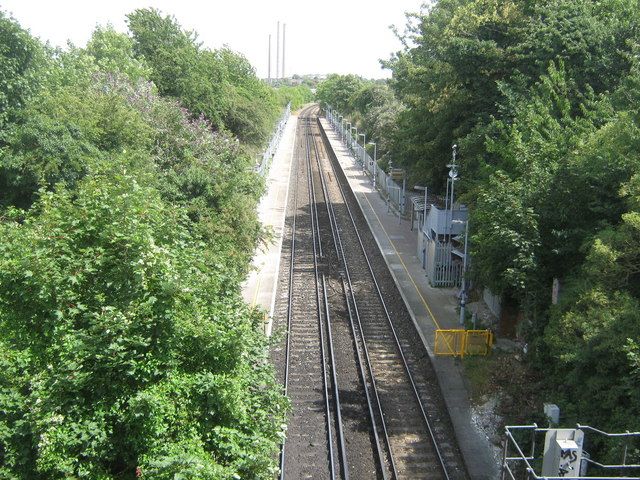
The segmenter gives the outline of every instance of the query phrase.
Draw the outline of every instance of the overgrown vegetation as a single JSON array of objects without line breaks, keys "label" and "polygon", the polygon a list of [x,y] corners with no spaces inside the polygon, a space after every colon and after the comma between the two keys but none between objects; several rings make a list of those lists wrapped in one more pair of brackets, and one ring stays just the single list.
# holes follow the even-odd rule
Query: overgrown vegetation
[{"label": "overgrown vegetation", "polygon": [[398,134],[398,117],[404,108],[388,85],[384,82],[363,79],[354,75],[334,75],[327,76],[325,81],[319,84],[316,94],[319,101],[324,105],[330,105],[339,112],[348,117],[352,123],[357,124],[360,129],[366,132],[369,140],[376,142],[378,157],[381,165],[385,166],[391,157],[393,140]]},{"label": "overgrown vegetation", "polygon": [[[639,202],[640,150],[640,10],[635,0],[587,1],[441,0],[412,15],[404,33],[400,35],[405,47],[384,64],[394,72],[389,84],[395,97],[382,100],[393,127],[379,130],[365,120],[377,105],[362,92],[385,88],[352,76],[331,77],[317,89],[321,100],[354,119],[386,147],[382,151],[397,164],[406,166],[415,180],[428,184],[433,192],[443,188],[453,143],[460,145],[462,200],[471,207],[472,267],[476,287],[488,287],[525,314],[519,330],[529,345],[529,367],[545,372],[540,387],[549,400],[560,403],[567,422],[592,423],[609,430],[640,430],[639,319],[640,283]],[[551,305],[551,289],[554,278],[562,285],[559,305]]]},{"label": "overgrown vegetation", "polygon": [[281,438],[286,405],[266,358],[267,342],[258,328],[261,318],[243,303],[238,290],[262,231],[254,212],[263,184],[253,170],[252,152],[266,140],[280,111],[279,98],[289,101],[297,92],[279,94],[261,82],[243,57],[227,49],[212,51],[202,48],[192,33],[184,32],[175,20],[154,10],[138,10],[129,16],[131,36],[98,26],[86,48],[73,47],[63,51],[47,48],[0,11],[0,106],[0,408],[0,478],[202,478],[271,478],[276,467],[274,454]]}]

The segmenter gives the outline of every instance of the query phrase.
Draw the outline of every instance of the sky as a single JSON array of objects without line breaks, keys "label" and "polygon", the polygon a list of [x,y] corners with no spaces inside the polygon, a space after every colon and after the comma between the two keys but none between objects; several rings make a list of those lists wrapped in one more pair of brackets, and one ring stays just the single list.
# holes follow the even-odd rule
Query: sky
[{"label": "sky", "polygon": [[389,78],[390,72],[381,68],[379,59],[388,59],[392,53],[401,49],[401,44],[389,27],[394,24],[402,32],[406,24],[405,12],[418,12],[422,0],[327,0],[316,2],[300,0],[276,0],[270,1],[248,0],[201,1],[137,0],[76,1],[70,0],[45,1],[25,0],[0,0],[0,9],[9,13],[35,36],[56,46],[65,46],[69,40],[76,46],[84,46],[95,26],[110,23],[119,31],[126,31],[125,15],[137,8],[154,7],[166,14],[174,15],[183,28],[198,32],[200,41],[207,47],[213,49],[227,45],[233,50],[244,54],[254,67],[259,77],[266,77],[268,68],[268,35],[272,35],[272,52],[271,73],[275,76],[277,22],[286,23],[286,44],[285,75],[302,74],[352,73],[368,78]]}]

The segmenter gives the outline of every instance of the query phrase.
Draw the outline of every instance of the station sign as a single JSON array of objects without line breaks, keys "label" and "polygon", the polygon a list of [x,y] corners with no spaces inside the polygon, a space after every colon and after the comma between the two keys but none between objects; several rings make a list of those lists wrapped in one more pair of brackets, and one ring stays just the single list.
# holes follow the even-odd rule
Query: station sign
[{"label": "station sign", "polygon": [[394,180],[401,180],[403,179],[405,174],[405,170],[404,169],[396,168],[392,168],[390,172],[389,171],[389,176]]}]

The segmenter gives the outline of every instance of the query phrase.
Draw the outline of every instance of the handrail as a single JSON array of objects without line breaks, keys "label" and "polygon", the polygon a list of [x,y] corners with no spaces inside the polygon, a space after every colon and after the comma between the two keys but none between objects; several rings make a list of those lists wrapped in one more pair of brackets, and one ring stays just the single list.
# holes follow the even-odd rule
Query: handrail
[{"label": "handrail", "polygon": [[282,137],[291,112],[291,103],[289,102],[285,108],[283,113],[277,125],[266,150],[262,154],[262,158],[260,162],[256,167],[256,169],[261,176],[266,176],[269,170],[273,158],[277,150]]},{"label": "handrail", "polygon": [[[531,462],[542,459],[542,455],[535,456],[534,450],[529,456],[523,452],[513,434],[517,431],[531,431],[534,439],[536,434],[543,434],[557,429],[551,428],[543,428],[533,425],[505,426],[505,443],[502,466],[502,480],[506,478],[514,478],[512,467],[518,464],[525,468],[528,480],[559,480],[566,477],[554,476],[539,476],[532,466]],[[624,470],[630,473],[634,470],[640,469],[640,464],[626,464],[626,447],[622,464],[604,464],[586,456],[582,458],[583,464],[590,464],[604,470]],[[608,438],[617,439],[623,438],[632,439],[640,439],[640,432],[609,433],[587,425],[576,424],[577,429]],[[573,478],[586,480],[596,478],[602,480],[639,479],[640,476],[606,476],[598,475],[597,477],[581,476]],[[513,456],[508,455],[510,445],[515,451]]]}]

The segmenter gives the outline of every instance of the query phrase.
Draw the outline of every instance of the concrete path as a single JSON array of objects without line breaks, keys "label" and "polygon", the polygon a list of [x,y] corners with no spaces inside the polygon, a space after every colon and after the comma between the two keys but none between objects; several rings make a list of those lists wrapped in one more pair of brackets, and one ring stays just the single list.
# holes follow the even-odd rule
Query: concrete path
[{"label": "concrete path", "polygon": [[265,333],[270,336],[280,262],[280,257],[288,196],[290,173],[294,150],[297,115],[291,114],[286,126],[282,139],[272,162],[266,181],[266,193],[262,198],[258,207],[258,215],[261,223],[271,231],[272,235],[271,241],[266,245],[260,246],[255,253],[252,264],[252,270],[244,284],[242,291],[244,300],[252,306],[261,306],[268,314],[268,318],[265,324]]},{"label": "concrete path", "polygon": [[344,171],[402,296],[406,304],[436,371],[440,385],[463,457],[472,480],[493,480],[499,478],[498,468],[493,458],[488,440],[473,426],[468,393],[464,381],[461,368],[452,357],[436,357],[433,353],[435,330],[439,328],[459,328],[456,310],[457,301],[452,289],[438,289],[430,286],[416,253],[418,241],[417,231],[411,231],[409,221],[400,219],[392,212],[388,212],[386,202],[373,188],[369,177],[362,173],[361,167],[349,153],[326,119],[322,118],[321,123]]}]

